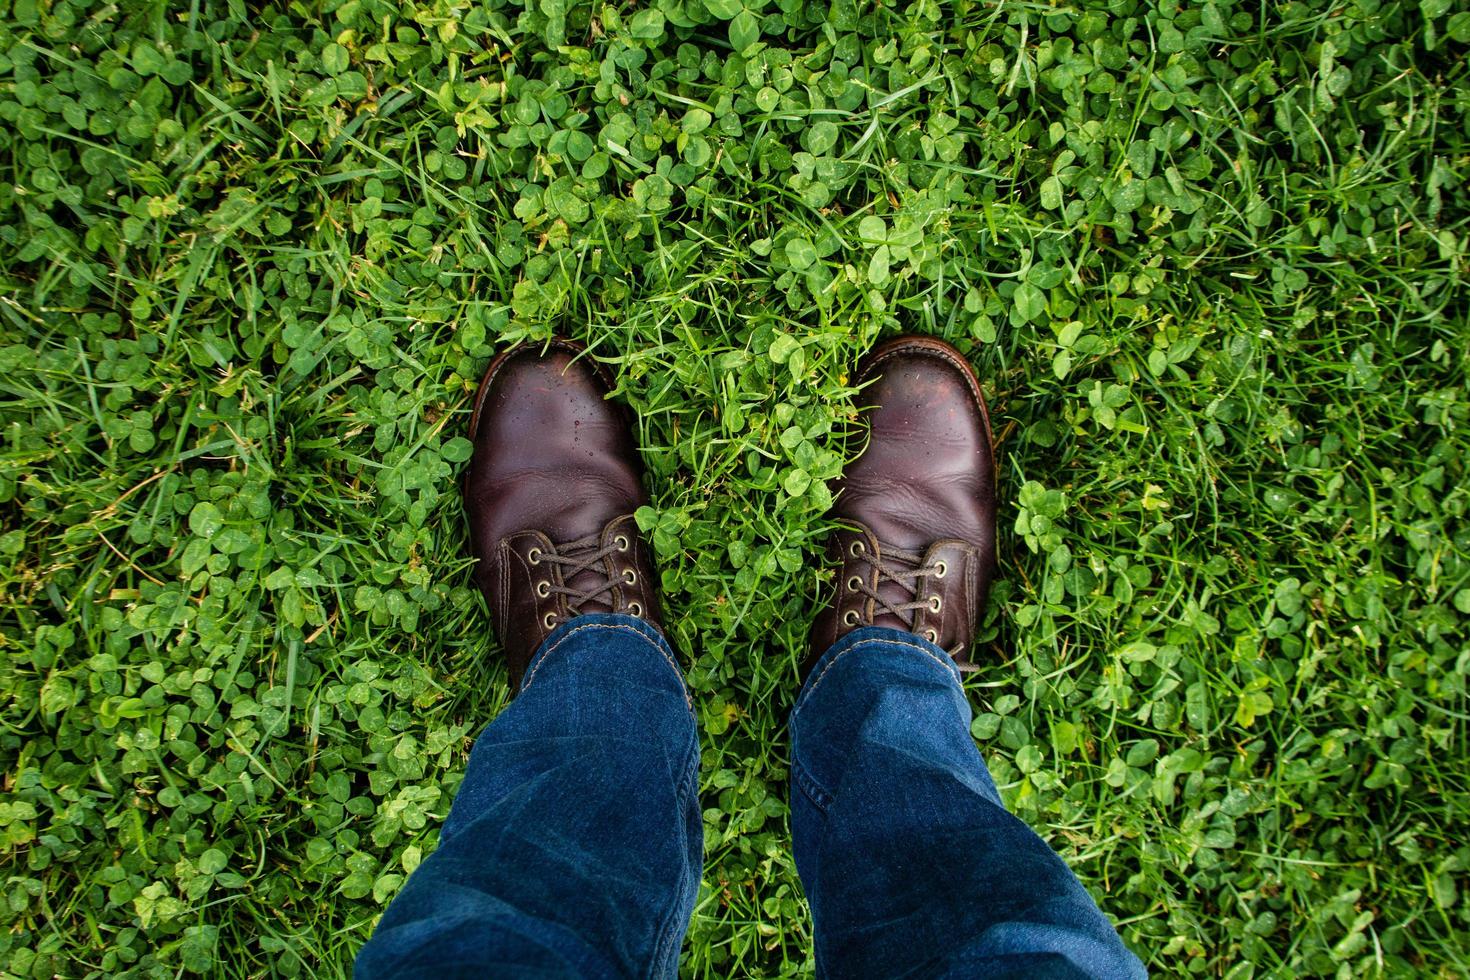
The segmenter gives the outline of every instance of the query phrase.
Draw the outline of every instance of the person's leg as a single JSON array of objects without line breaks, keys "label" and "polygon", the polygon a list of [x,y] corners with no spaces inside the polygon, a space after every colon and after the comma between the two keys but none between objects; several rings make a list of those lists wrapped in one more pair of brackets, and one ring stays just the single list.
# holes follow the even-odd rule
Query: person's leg
[{"label": "person's leg", "polygon": [[792,825],[796,861],[814,918],[819,974],[832,977],[973,976],[1137,978],[1146,973],[1064,862],[1024,823],[1006,811],[969,732],[971,713],[954,663],[945,651],[906,631],[870,627],[852,631],[815,663],[793,712]]},{"label": "person's leg", "polygon": [[834,488],[833,516],[842,524],[829,549],[839,567],[831,600],[814,622],[805,682],[792,716],[792,827],[797,865],[813,911],[819,975],[846,977],[949,976],[1138,977],[1144,972],[1071,872],[1040,838],[1005,810],[969,733],[970,711],[959,682],[961,669],[974,669],[969,654],[995,568],[996,494],[989,419],[978,381],[959,350],[929,337],[901,337],[874,350],[854,374],[866,402],[867,445]]},{"label": "person's leg", "polygon": [[528,665],[519,697],[480,735],[436,849],[413,874],[385,912],[373,937],[360,951],[354,971],[359,980],[382,978],[673,976],[701,874],[702,830],[697,794],[698,741],[686,690],[672,653],[657,630],[634,616],[600,614],[573,619],[557,628]]},{"label": "person's leg", "polygon": [[436,850],[410,877],[356,961],[358,978],[529,976],[672,976],[696,893],[702,850],[701,818],[696,794],[697,734],[682,678],[662,631],[656,569],[633,514],[648,501],[627,416],[608,396],[614,379],[577,344],[555,339],[541,346],[513,348],[492,362],[480,387],[470,424],[473,452],[463,491],[477,576],[518,699],[481,734]]}]

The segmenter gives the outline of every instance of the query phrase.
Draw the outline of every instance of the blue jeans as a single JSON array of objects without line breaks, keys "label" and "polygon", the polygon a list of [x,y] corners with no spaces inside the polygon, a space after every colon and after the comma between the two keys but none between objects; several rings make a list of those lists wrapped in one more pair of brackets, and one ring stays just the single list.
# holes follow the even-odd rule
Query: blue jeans
[{"label": "blue jeans", "polygon": [[[673,976],[700,880],[703,835],[697,790],[698,740],[692,707],[673,653],[657,631],[631,616],[595,614],[566,622],[551,635],[530,664],[517,699],[480,735],[435,852],[411,875],[356,960],[358,980],[381,978]],[[864,627],[837,642],[815,665],[792,712],[791,824],[795,856],[814,919],[819,976],[1145,977],[1145,971],[1069,869],[1045,842],[1005,809],[968,730],[971,714],[954,664],[942,650],[906,632]]]}]

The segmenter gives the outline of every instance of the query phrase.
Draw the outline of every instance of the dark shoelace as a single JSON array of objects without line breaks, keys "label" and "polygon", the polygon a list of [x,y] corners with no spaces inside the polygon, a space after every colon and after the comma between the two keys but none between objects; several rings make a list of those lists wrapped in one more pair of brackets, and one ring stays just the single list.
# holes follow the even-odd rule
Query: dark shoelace
[{"label": "dark shoelace", "polygon": [[[527,557],[531,565],[550,564],[562,567],[562,582],[568,582],[585,572],[596,573],[602,580],[594,588],[583,590],[546,580],[539,581],[535,586],[538,596],[545,598],[552,595],[566,595],[567,607],[573,616],[582,615],[582,607],[589,602],[604,601],[612,607],[611,592],[620,585],[637,586],[637,572],[627,568],[621,577],[609,577],[602,563],[613,554],[627,552],[632,544],[626,535],[617,535],[609,544],[601,545],[601,534],[595,534],[557,546],[553,552],[532,547]],[[644,611],[641,603],[635,601],[613,611],[641,617]],[[548,628],[556,626],[556,614],[548,614],[545,621]]]},{"label": "dark shoelace", "polygon": [[[879,610],[897,617],[912,632],[916,610],[925,609],[938,614],[942,608],[942,598],[937,593],[924,598],[917,597],[918,580],[922,577],[944,578],[948,571],[947,563],[941,560],[923,566],[924,553],[884,546],[882,558],[869,553],[863,541],[855,541],[850,545],[849,554],[877,570],[877,585],[870,588],[861,576],[850,576],[847,585],[849,589],[873,600]],[[912,601],[894,604],[878,594],[878,588],[886,581],[896,583],[913,597]],[[947,651],[954,659],[959,670],[965,674],[979,669],[965,654],[965,642],[960,642]],[[932,643],[937,643],[938,635],[936,629],[928,628],[921,635]],[[903,563],[903,566],[891,564],[889,559]],[[868,619],[863,625],[873,625]],[[857,622],[848,622],[849,627]]]},{"label": "dark shoelace", "polygon": [[[854,541],[849,550],[851,555],[875,569],[877,573],[877,586],[869,586],[862,576],[850,576],[847,585],[850,590],[861,594],[874,601],[879,611],[894,615],[912,631],[916,611],[923,609],[938,613],[942,608],[942,599],[937,593],[921,599],[917,594],[919,579],[925,577],[944,578],[948,570],[946,562],[937,561],[930,565],[923,565],[923,553],[884,546],[881,556],[872,554],[861,541]],[[897,584],[913,597],[911,601],[895,604],[879,594],[879,588],[885,581]]]}]

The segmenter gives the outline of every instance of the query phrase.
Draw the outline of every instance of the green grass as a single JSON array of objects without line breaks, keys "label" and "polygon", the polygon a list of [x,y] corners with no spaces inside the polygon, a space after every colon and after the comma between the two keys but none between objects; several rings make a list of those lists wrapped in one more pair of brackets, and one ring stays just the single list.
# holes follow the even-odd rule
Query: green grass
[{"label": "green grass", "polygon": [[852,365],[879,338],[906,329],[947,337],[969,353],[992,397],[1001,462],[1004,566],[971,684],[975,734],[1010,805],[1062,852],[1158,976],[1467,976],[1470,922],[1470,524],[1467,260],[1470,255],[1470,8],[1458,0],[803,3],[796,0],[658,0],[632,7],[428,0],[272,4],[0,1],[0,973],[17,977],[338,976],[408,872],[432,849],[476,731],[507,702],[506,676],[471,578],[457,488],[473,385],[496,349],[559,331],[589,343],[636,410],[656,507],[645,515],[702,725],[707,867],[683,965],[695,976],[810,976],[810,924],[788,847],[786,719],[818,594],[828,479],[861,396],[847,385]]}]

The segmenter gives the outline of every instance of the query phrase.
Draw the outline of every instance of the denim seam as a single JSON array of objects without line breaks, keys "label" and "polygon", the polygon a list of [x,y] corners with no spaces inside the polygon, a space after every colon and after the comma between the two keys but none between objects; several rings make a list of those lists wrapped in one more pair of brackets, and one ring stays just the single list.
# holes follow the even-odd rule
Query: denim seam
[{"label": "denim seam", "polygon": [[528,689],[543,664],[561,645],[575,635],[583,631],[603,629],[629,632],[641,639],[658,652],[674,671],[679,680],[686,706],[693,714],[692,703],[688,690],[683,681],[683,676],[672,657],[662,645],[635,627],[619,624],[594,623],[574,628],[565,633],[551,646],[534,659],[537,661],[521,686],[522,693]]},{"label": "denim seam", "polygon": [[691,790],[697,791],[699,738],[696,732],[691,739],[680,770],[685,774],[676,793],[676,806],[681,807],[691,797]]},{"label": "denim seam", "polygon": [[[685,865],[680,872],[674,896],[658,930],[658,938],[649,972],[650,977],[661,975],[658,970],[672,955],[676,956],[678,945],[682,943],[684,931],[675,917],[680,907],[681,897],[690,878],[690,869]],[[692,791],[697,793],[697,760],[699,744],[697,734],[686,753],[682,767],[684,774],[676,794],[676,810],[681,812]],[[677,974],[677,967],[672,972]]]},{"label": "denim seam", "polygon": [[824,814],[834,798],[821,788],[800,763],[794,763],[792,767],[793,780],[799,789],[818,810]]}]

